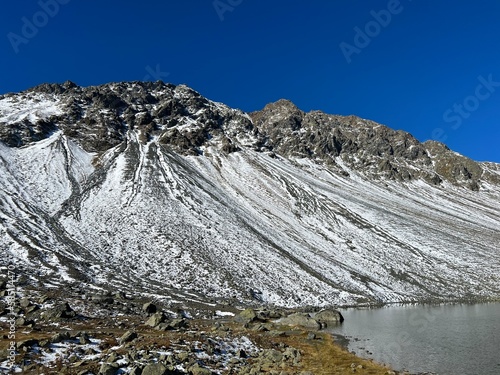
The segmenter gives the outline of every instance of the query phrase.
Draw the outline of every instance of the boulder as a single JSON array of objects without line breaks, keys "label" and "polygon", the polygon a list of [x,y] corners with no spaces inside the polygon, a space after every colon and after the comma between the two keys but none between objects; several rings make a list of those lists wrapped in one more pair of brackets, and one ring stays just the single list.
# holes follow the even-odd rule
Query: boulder
[{"label": "boulder", "polygon": [[308,313],[295,313],[283,318],[277,322],[279,324],[293,326],[300,326],[306,328],[319,330],[321,328],[321,324],[317,320],[312,318]]},{"label": "boulder", "polygon": [[16,345],[18,350],[19,349],[28,348],[39,344],[37,339],[25,339],[27,340],[22,340],[17,342]]},{"label": "boulder", "polygon": [[59,304],[52,308],[48,309],[42,313],[42,317],[46,320],[50,321],[53,320],[65,319],[74,318],[76,315],[75,311],[70,307],[68,303],[62,303],[64,304]]},{"label": "boulder", "polygon": [[345,320],[344,319],[341,313],[336,310],[326,309],[319,312],[315,315],[315,319],[320,322],[329,323],[341,323]]},{"label": "boulder", "polygon": [[164,364],[160,363],[153,363],[145,366],[142,372],[142,375],[168,375],[171,373],[167,367]]},{"label": "boulder", "polygon": [[188,369],[192,375],[212,375],[212,371],[209,369],[202,367],[198,364],[196,364]]},{"label": "boulder", "polygon": [[253,322],[257,320],[257,316],[256,312],[252,309],[249,308],[244,310],[234,317],[234,321],[241,323],[249,323]]},{"label": "boulder", "polygon": [[116,364],[112,363],[113,364],[107,363],[103,363],[101,366],[98,374],[101,375],[114,375],[118,373],[119,368]]},{"label": "boulder", "polygon": [[171,327],[171,329],[177,329],[186,328],[188,327],[187,320],[183,318],[177,318],[179,319],[174,319],[169,323],[169,327]]},{"label": "boulder", "polygon": [[157,312],[157,308],[156,305],[151,302],[147,302],[142,306],[142,310],[148,314],[152,314]]},{"label": "boulder", "polygon": [[144,323],[149,326],[154,327],[165,321],[166,319],[165,314],[164,316],[163,312],[158,312],[154,314]]},{"label": "boulder", "polygon": [[137,338],[138,336],[136,332],[131,331],[127,331],[125,334],[124,333],[120,339],[120,344],[128,343],[129,342]]}]

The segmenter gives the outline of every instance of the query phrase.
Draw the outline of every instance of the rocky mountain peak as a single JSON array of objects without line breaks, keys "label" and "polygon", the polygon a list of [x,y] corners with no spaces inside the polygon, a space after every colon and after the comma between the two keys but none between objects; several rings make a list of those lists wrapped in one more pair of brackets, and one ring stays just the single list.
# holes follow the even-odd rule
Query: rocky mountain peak
[{"label": "rocky mountain peak", "polygon": [[272,151],[286,158],[308,158],[328,165],[339,173],[348,174],[343,165],[369,178],[408,181],[421,179],[436,185],[445,181],[472,189],[480,189],[483,170],[480,164],[450,151],[445,145],[432,141],[421,143],[407,132],[392,129],[372,121],[353,116],[330,115],[319,111],[303,112],[289,100],[282,99],[267,105],[261,110],[248,114],[211,101],[186,85],[174,85],[161,82],[120,82],[82,88],[69,80],[61,84],[43,84],[21,93],[3,95],[0,99],[0,140],[12,147],[18,147],[41,140],[58,131],[78,142],[87,151],[101,153],[135,137],[142,143],[155,141],[181,154],[202,155],[210,148],[228,153],[250,149],[260,151]]}]

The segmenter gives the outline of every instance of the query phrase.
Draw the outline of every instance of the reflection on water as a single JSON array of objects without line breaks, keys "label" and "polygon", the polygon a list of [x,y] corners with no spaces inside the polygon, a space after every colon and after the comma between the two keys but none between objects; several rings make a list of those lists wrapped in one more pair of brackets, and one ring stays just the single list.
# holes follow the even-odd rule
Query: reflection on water
[{"label": "reflection on water", "polygon": [[361,356],[372,358],[379,362],[386,363],[399,370],[406,369],[412,372],[433,372],[442,375],[500,375],[500,303],[495,303],[469,305],[464,304],[431,306],[394,306],[377,309],[347,309],[341,310],[345,320],[342,325],[330,329],[335,333],[350,337],[348,348]]}]

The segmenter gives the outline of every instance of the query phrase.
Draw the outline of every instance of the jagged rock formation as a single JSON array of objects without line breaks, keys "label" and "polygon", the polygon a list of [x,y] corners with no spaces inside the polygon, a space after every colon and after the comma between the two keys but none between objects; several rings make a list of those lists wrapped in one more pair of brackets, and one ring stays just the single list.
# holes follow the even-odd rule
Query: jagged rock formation
[{"label": "jagged rock formation", "polygon": [[61,273],[67,281],[79,280],[94,285],[125,285],[175,298],[235,298],[287,305],[348,303],[498,296],[500,169],[499,164],[475,162],[448,149],[445,145],[432,141],[421,143],[409,134],[354,116],[329,115],[318,111],[304,113],[289,101],[281,100],[250,114],[210,101],[186,86],[143,82],[119,83],[84,88],[70,83],[41,85],[22,93],[0,95],[0,242],[3,259],[16,259],[22,272],[57,283]]}]

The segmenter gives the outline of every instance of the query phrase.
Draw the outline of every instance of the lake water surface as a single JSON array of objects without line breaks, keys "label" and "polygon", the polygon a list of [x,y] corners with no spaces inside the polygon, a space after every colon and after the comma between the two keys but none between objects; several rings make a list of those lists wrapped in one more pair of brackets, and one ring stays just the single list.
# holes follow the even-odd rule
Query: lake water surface
[{"label": "lake water surface", "polygon": [[360,356],[388,364],[396,370],[406,369],[412,372],[432,372],[441,375],[500,375],[500,302],[470,305],[464,304],[429,306],[394,306],[376,309],[340,309],[345,319],[342,325],[329,328],[335,333],[350,338],[349,349]]}]

